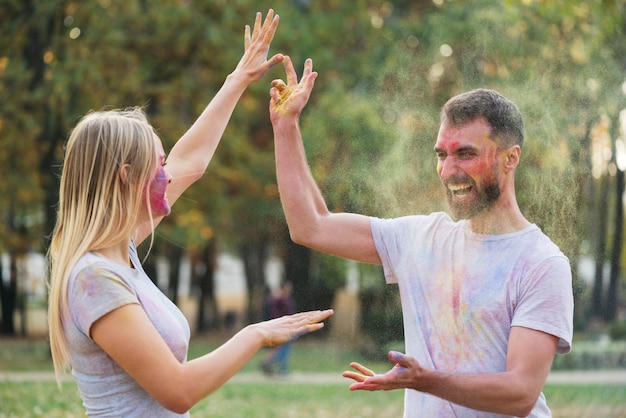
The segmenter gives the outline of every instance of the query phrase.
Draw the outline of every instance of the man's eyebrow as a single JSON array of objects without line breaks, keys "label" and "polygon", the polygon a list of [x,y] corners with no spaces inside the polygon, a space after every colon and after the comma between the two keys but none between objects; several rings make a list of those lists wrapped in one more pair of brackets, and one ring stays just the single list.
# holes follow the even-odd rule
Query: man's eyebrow
[{"label": "man's eyebrow", "polygon": [[[467,145],[463,146],[455,147],[452,149],[452,153],[455,153],[467,151],[476,151],[478,148],[474,146],[470,145]],[[435,153],[446,153],[448,152],[444,149],[436,146],[434,149]]]}]

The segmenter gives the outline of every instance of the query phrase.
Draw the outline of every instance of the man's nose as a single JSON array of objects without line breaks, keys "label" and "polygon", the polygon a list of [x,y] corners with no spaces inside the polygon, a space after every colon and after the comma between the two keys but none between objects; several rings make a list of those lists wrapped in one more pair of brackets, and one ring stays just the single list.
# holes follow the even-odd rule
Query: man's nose
[{"label": "man's nose", "polygon": [[446,179],[457,174],[458,168],[453,158],[447,157],[438,161],[438,167],[437,165],[439,177],[442,179]]}]

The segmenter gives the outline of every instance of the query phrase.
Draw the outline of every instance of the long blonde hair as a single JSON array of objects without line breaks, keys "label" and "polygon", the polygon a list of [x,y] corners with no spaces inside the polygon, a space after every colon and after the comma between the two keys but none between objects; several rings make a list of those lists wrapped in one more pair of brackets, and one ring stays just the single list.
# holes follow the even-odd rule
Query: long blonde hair
[{"label": "long blonde hair", "polygon": [[[82,118],[71,133],[66,145],[64,163],[61,176],[56,224],[54,229],[48,254],[50,271],[49,276],[49,303],[48,310],[49,334],[53,361],[58,383],[62,375],[70,366],[70,357],[63,327],[64,313],[68,311],[67,290],[70,271],[84,253],[118,244],[134,234],[141,206],[148,199],[145,192],[157,166],[156,147],[153,137],[154,131],[141,107],[129,109],[92,112]],[[120,177],[123,165],[128,165],[125,178]]]}]

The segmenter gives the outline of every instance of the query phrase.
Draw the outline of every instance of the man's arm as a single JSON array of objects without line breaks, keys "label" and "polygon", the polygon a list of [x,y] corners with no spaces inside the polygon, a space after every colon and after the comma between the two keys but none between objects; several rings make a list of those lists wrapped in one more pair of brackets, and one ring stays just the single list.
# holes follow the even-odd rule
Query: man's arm
[{"label": "man's arm", "polygon": [[299,117],[310,96],[317,73],[312,71],[312,61],[307,59],[302,77],[299,83],[291,59],[285,55],[283,62],[287,78],[287,85],[281,80],[274,80],[272,84],[270,106],[270,115],[274,132],[276,165],[279,190],[291,237],[294,242],[322,252],[363,262],[380,264],[380,260],[373,241],[369,218],[363,215],[330,212],[309,168],[299,126]]},{"label": "man's arm", "polygon": [[389,372],[377,376],[370,370],[357,363],[351,364],[359,373],[351,371],[344,372],[343,376],[357,381],[350,386],[350,390],[366,390],[371,391],[401,389],[412,389],[431,394],[449,401],[472,409],[516,416],[528,416],[535,404],[547,378],[558,343],[558,337],[531,329],[513,326],[511,330],[507,350],[507,364],[506,371],[499,373],[465,374],[433,371],[422,367],[415,358],[396,352],[389,352],[389,359],[396,364]]}]

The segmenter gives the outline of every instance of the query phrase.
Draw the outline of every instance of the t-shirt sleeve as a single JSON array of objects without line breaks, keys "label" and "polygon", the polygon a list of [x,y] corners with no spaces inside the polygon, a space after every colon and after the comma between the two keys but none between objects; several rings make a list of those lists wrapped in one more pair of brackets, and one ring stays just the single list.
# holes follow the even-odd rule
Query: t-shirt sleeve
[{"label": "t-shirt sleeve", "polygon": [[573,300],[571,268],[565,256],[556,256],[547,259],[539,266],[522,289],[519,301],[515,311],[511,326],[519,326],[537,330],[559,337],[557,353],[564,354],[570,352],[573,335]]},{"label": "t-shirt sleeve", "polygon": [[90,338],[90,329],[94,322],[113,310],[130,303],[139,303],[136,295],[132,288],[118,275],[103,265],[91,264],[79,271],[69,285],[68,292],[69,307],[72,319],[75,324],[81,332]]},{"label": "t-shirt sleeve", "polygon": [[429,257],[428,253],[419,254],[424,248],[422,244],[432,242],[431,233],[439,224],[451,219],[444,213],[434,213],[428,216],[420,215],[415,215],[386,219],[370,217],[370,225],[375,246],[382,263],[385,278],[387,283],[398,283],[398,277],[404,273],[395,269],[399,265],[406,265],[401,261],[408,257]]},{"label": "t-shirt sleeve", "polygon": [[383,267],[383,272],[387,283],[397,283],[397,278],[392,270],[391,256],[387,248],[388,243],[384,241],[386,236],[384,235],[385,226],[390,225],[390,221],[374,217],[370,217],[370,225],[375,246],[381,260],[381,263]]}]

